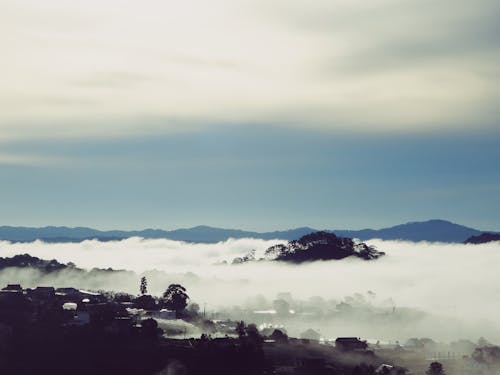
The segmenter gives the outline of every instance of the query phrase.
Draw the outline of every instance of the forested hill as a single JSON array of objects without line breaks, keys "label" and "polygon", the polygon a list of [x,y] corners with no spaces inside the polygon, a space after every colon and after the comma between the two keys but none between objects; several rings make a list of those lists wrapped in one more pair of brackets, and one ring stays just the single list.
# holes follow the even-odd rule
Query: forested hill
[{"label": "forested hill", "polygon": [[300,239],[291,241],[286,244],[281,244],[270,247],[265,253],[266,259],[294,263],[299,263],[324,260],[338,260],[350,257],[356,257],[365,260],[374,260],[386,254],[379,251],[374,247],[350,238],[339,237],[334,234],[326,232],[315,232],[302,237]]},{"label": "forested hill", "polygon": [[498,233],[483,233],[477,236],[473,236],[467,239],[464,243],[469,244],[478,244],[492,242],[500,242],[500,234]]},{"label": "forested hill", "polygon": [[78,267],[70,262],[66,264],[61,263],[54,259],[50,260],[41,259],[27,254],[20,254],[12,257],[0,257],[0,271],[9,268],[16,268],[36,270],[45,274],[56,273],[62,271],[69,271],[79,273],[118,273],[129,272],[131,271],[119,270],[114,270],[111,268],[104,269],[98,268],[94,268],[89,271]]}]

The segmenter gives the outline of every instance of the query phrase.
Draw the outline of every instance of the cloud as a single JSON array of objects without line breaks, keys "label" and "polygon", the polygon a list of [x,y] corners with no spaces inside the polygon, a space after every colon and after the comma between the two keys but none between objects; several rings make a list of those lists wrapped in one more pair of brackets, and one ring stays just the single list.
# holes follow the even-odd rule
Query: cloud
[{"label": "cloud", "polygon": [[110,267],[141,272],[152,269],[174,272],[185,272],[193,270],[198,267],[205,268],[224,260],[231,260],[235,257],[248,253],[251,249],[255,249],[261,253],[270,246],[276,244],[280,240],[233,239],[217,244],[188,243],[164,239],[143,239],[136,237],[118,241],[101,242],[97,240],[89,240],[78,243],[47,243],[40,241],[29,243],[11,243],[4,241],[0,241],[0,251],[3,257],[26,252],[41,258],[54,258],[62,262],[73,262],[79,266],[86,268],[99,267],[105,268]]},{"label": "cloud", "polygon": [[0,165],[6,165],[29,166],[36,166],[49,165],[51,166],[58,165],[58,166],[66,164],[69,162],[68,158],[56,157],[44,155],[40,155],[19,153],[0,153]]},{"label": "cloud", "polygon": [[[294,298],[307,299],[313,296],[319,296],[325,299],[341,300],[344,296],[373,291],[383,299],[392,298],[397,307],[409,307],[451,319],[449,324],[438,329],[435,323],[421,326],[422,332],[412,332],[411,328],[405,327],[405,334],[418,335],[435,331],[449,338],[454,336],[447,331],[456,329],[455,334],[485,334],[478,327],[491,327],[491,322],[495,322],[500,308],[500,291],[497,281],[497,265],[500,261],[500,243],[473,245],[372,240],[368,242],[387,253],[385,257],[369,262],[353,259],[297,265],[288,265],[271,262],[259,262],[235,266],[214,264],[223,260],[231,261],[235,257],[243,255],[253,248],[261,255],[265,249],[280,240],[267,241],[252,239],[230,240],[215,244],[192,244],[162,239],[146,240],[139,238],[132,238],[113,242],[86,241],[79,243],[48,244],[39,241],[32,243],[16,243],[0,242],[0,251],[3,257],[26,253],[46,259],[54,258],[62,262],[73,262],[82,267],[89,268],[95,267],[133,270],[139,273],[153,269],[161,272],[153,272],[149,284],[151,292],[160,294],[169,282],[180,282],[186,285],[193,299],[199,302],[206,302],[211,306],[231,306],[244,303],[253,296],[262,295],[271,300],[280,292],[290,291]],[[137,293],[138,275],[108,279],[104,277],[84,282],[86,287],[105,288]],[[1,281],[24,282],[11,273],[7,276],[4,272],[1,276]],[[69,284],[62,276],[53,281],[62,286]],[[490,331],[488,337],[500,337],[500,332]]]},{"label": "cloud", "polygon": [[[495,126],[499,89],[492,78],[498,75],[499,48],[495,4],[489,0],[474,3],[448,0],[443,2],[419,1],[317,1],[313,6],[305,0],[256,2],[217,0],[210,3],[194,0],[179,2],[154,0],[145,5],[136,1],[89,1],[72,4],[59,0],[41,3],[31,0],[2,2],[0,15],[2,54],[0,99],[4,105],[0,114],[0,140],[33,137],[104,137],[191,130],[216,123],[256,123],[355,131],[414,131]],[[159,119],[154,125],[148,125],[151,119]]]}]

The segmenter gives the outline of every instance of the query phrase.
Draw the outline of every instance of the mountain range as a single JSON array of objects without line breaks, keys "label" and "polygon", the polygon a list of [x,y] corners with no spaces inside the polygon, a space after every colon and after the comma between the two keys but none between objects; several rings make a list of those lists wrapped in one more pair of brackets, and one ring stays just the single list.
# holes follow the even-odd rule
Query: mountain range
[{"label": "mountain range", "polygon": [[[257,232],[234,229],[227,229],[204,226],[171,230],[150,229],[126,231],[118,230],[103,231],[84,227],[60,227],[50,226],[38,228],[26,227],[0,226],[0,240],[5,240],[13,242],[30,242],[38,239],[48,242],[78,242],[90,239],[97,239],[104,241],[118,240],[136,236],[151,239],[163,238],[188,242],[209,243],[214,243],[232,238],[255,238],[268,240],[272,239],[295,240],[307,234],[318,231],[314,228],[304,227],[281,231],[263,232]],[[443,220],[430,220],[421,222],[412,222],[382,229],[342,230],[335,229],[326,231],[343,237],[358,238],[364,241],[375,238],[390,240],[457,242],[463,242],[472,236],[477,236],[485,232]]]}]

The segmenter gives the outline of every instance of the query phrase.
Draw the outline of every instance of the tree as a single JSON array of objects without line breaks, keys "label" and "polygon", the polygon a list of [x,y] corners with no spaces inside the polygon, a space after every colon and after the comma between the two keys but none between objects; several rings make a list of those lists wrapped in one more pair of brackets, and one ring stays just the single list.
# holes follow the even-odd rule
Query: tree
[{"label": "tree", "polygon": [[319,333],[312,329],[309,329],[301,333],[300,338],[303,339],[318,341],[319,341],[321,337]]},{"label": "tree", "polygon": [[134,300],[134,303],[137,308],[147,310],[155,310],[159,309],[154,298],[150,295],[144,294],[146,295],[142,295]]},{"label": "tree", "polygon": [[142,328],[142,333],[147,337],[155,338],[159,334],[163,333],[161,329],[159,329],[157,321],[151,318],[143,320],[142,320],[141,324]]},{"label": "tree", "polygon": [[288,341],[288,337],[282,330],[276,329],[275,329],[269,338],[279,343],[287,343]]},{"label": "tree", "polygon": [[239,321],[241,322],[237,322],[235,330],[238,335],[240,339],[245,336],[246,336],[246,327],[244,321]]},{"label": "tree", "polygon": [[166,290],[163,294],[164,301],[166,308],[170,310],[174,310],[177,312],[182,311],[186,308],[189,297],[186,292],[185,288],[179,284],[171,284]]},{"label": "tree", "polygon": [[145,276],[142,276],[140,282],[140,294],[143,295],[147,294],[147,280]]},{"label": "tree", "polygon": [[196,320],[200,317],[199,314],[200,308],[198,304],[196,303],[189,303],[187,307],[185,312],[186,314],[186,318],[190,319],[191,320]]},{"label": "tree", "polygon": [[432,362],[429,367],[429,368],[426,372],[427,375],[445,375],[445,373],[442,364],[438,362]]}]

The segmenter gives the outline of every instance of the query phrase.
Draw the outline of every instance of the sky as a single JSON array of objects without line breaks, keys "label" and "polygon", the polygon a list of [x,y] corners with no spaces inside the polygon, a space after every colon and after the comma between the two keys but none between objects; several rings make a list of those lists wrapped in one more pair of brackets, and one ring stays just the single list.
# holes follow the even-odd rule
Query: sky
[{"label": "sky", "polygon": [[202,224],[265,231],[306,225],[318,228],[378,228],[410,221],[440,218],[486,230],[500,230],[500,127],[499,120],[500,84],[500,14],[497,1],[363,0],[251,0],[121,1],[5,0],[0,5],[0,224],[34,226],[58,225],[129,229],[151,227],[168,229]]}]

